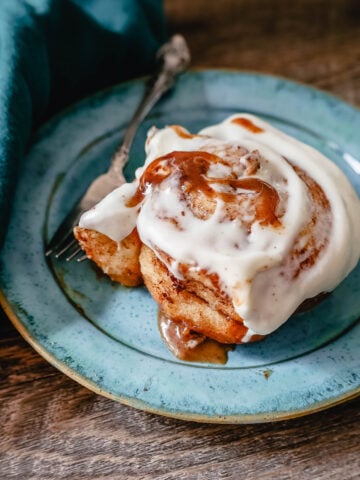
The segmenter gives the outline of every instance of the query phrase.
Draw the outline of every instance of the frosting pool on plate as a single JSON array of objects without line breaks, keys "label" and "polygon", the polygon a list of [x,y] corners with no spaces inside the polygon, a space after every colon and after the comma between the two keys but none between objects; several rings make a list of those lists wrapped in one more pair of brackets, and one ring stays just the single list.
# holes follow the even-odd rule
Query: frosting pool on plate
[{"label": "frosting pool on plate", "polygon": [[[144,166],[137,170],[134,182],[125,184],[111,193],[94,208],[83,215],[79,223],[80,227],[96,230],[118,242],[127,236],[136,226],[141,240],[164,261],[164,252],[168,259],[167,266],[175,277],[181,278],[182,274],[179,265],[185,264],[192,268],[217,274],[221,287],[231,298],[235,310],[249,330],[247,338],[254,333],[264,335],[270,333],[283,324],[304,300],[334,289],[357,264],[360,253],[360,202],[344,174],[329,160],[314,149],[283,133],[255,116],[244,114],[237,114],[194,135],[179,127],[150,130],[146,148],[147,157]],[[285,265],[295,245],[299,251],[313,248],[305,227],[313,217],[314,229],[321,240],[317,248],[317,261],[290,279],[284,274]],[[318,216],[301,172],[311,177],[324,194],[324,213]],[[201,215],[189,201],[195,177],[197,191],[204,195],[207,201],[211,200],[212,214]]]}]

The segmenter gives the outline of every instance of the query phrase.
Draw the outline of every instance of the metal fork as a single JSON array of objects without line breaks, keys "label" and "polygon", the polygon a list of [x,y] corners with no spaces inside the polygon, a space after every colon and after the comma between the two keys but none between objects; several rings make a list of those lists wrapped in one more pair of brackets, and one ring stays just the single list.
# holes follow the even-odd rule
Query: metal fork
[{"label": "metal fork", "polygon": [[[73,234],[73,229],[78,222],[82,213],[90,209],[110,192],[125,182],[123,174],[123,169],[128,160],[130,149],[138,127],[152,108],[163,95],[167,91],[174,85],[177,75],[186,70],[190,62],[190,53],[185,40],[181,35],[175,35],[160,48],[156,55],[158,67],[155,73],[147,82],[144,94],[125,132],[122,143],[116,151],[112,159],[109,170],[95,179],[91,184],[83,197],[75,205],[59,226],[45,250],[46,257],[53,255],[56,259],[67,253],[66,262],[76,258],[81,251]],[[86,259],[86,254],[76,260],[79,261]]]}]

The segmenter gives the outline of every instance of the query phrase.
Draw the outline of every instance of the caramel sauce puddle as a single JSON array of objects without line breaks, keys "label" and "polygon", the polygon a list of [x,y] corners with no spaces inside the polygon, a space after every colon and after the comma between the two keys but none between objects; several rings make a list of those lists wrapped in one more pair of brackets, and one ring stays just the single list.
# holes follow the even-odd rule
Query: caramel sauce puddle
[{"label": "caramel sauce puddle", "polygon": [[194,332],[183,322],[174,321],[164,314],[160,309],[158,315],[158,326],[162,337],[169,350],[178,358],[183,361],[194,362],[218,364],[226,364],[228,357],[228,352],[234,349],[234,345],[222,344],[201,334]]}]

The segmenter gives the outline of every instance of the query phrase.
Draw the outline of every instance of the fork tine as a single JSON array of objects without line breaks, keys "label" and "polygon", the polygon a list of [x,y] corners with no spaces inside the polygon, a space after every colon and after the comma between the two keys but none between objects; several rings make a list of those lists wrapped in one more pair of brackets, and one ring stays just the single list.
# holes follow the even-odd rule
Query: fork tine
[{"label": "fork tine", "polygon": [[58,258],[57,259],[63,255],[63,254],[76,245],[77,245],[77,242],[74,237],[71,241],[71,237],[69,234],[60,245],[65,243],[66,240],[69,239],[63,248],[56,252],[58,253],[55,254],[55,258]]},{"label": "fork tine", "polygon": [[68,262],[72,260],[74,258],[82,251],[80,247],[78,247],[66,258],[66,262]]},{"label": "fork tine", "polygon": [[68,214],[57,229],[50,242],[46,247],[45,255],[49,256],[54,253],[57,258],[62,255],[63,251],[63,247],[67,246],[73,238],[73,227],[77,224],[79,219],[82,212],[81,204],[76,204],[75,206]]},{"label": "fork tine", "polygon": [[53,250],[54,250],[55,254],[60,253],[67,245],[72,246],[73,244],[74,238],[72,230],[69,230],[64,236],[61,241],[59,241]]},{"label": "fork tine", "polygon": [[72,240],[73,236],[72,228],[63,233],[62,237],[58,239],[54,238],[53,240],[45,252],[45,256],[48,256],[55,252],[55,256],[59,255],[60,256],[63,252],[62,253],[62,248],[66,247]]},{"label": "fork tine", "polygon": [[86,254],[76,259],[77,262],[80,263],[88,259],[87,255]]}]

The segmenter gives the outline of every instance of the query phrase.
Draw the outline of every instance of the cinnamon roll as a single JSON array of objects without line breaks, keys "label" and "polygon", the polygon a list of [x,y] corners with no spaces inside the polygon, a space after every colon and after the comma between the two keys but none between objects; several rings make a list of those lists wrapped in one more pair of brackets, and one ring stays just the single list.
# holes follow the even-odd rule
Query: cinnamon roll
[{"label": "cinnamon roll", "polygon": [[260,339],[274,331],[304,305],[308,306],[336,287],[357,264],[360,254],[360,201],[345,176],[333,163],[313,148],[283,133],[257,117],[247,114],[237,114],[194,135],[178,125],[150,130],[146,145],[147,156],[144,166],[137,170],[134,181],[121,186],[81,217],[75,235],[84,251],[112,278],[125,285],[132,286],[144,283],[159,306],[162,335],[180,358],[188,358],[192,348],[203,348],[207,337],[223,344],[244,343]]}]

